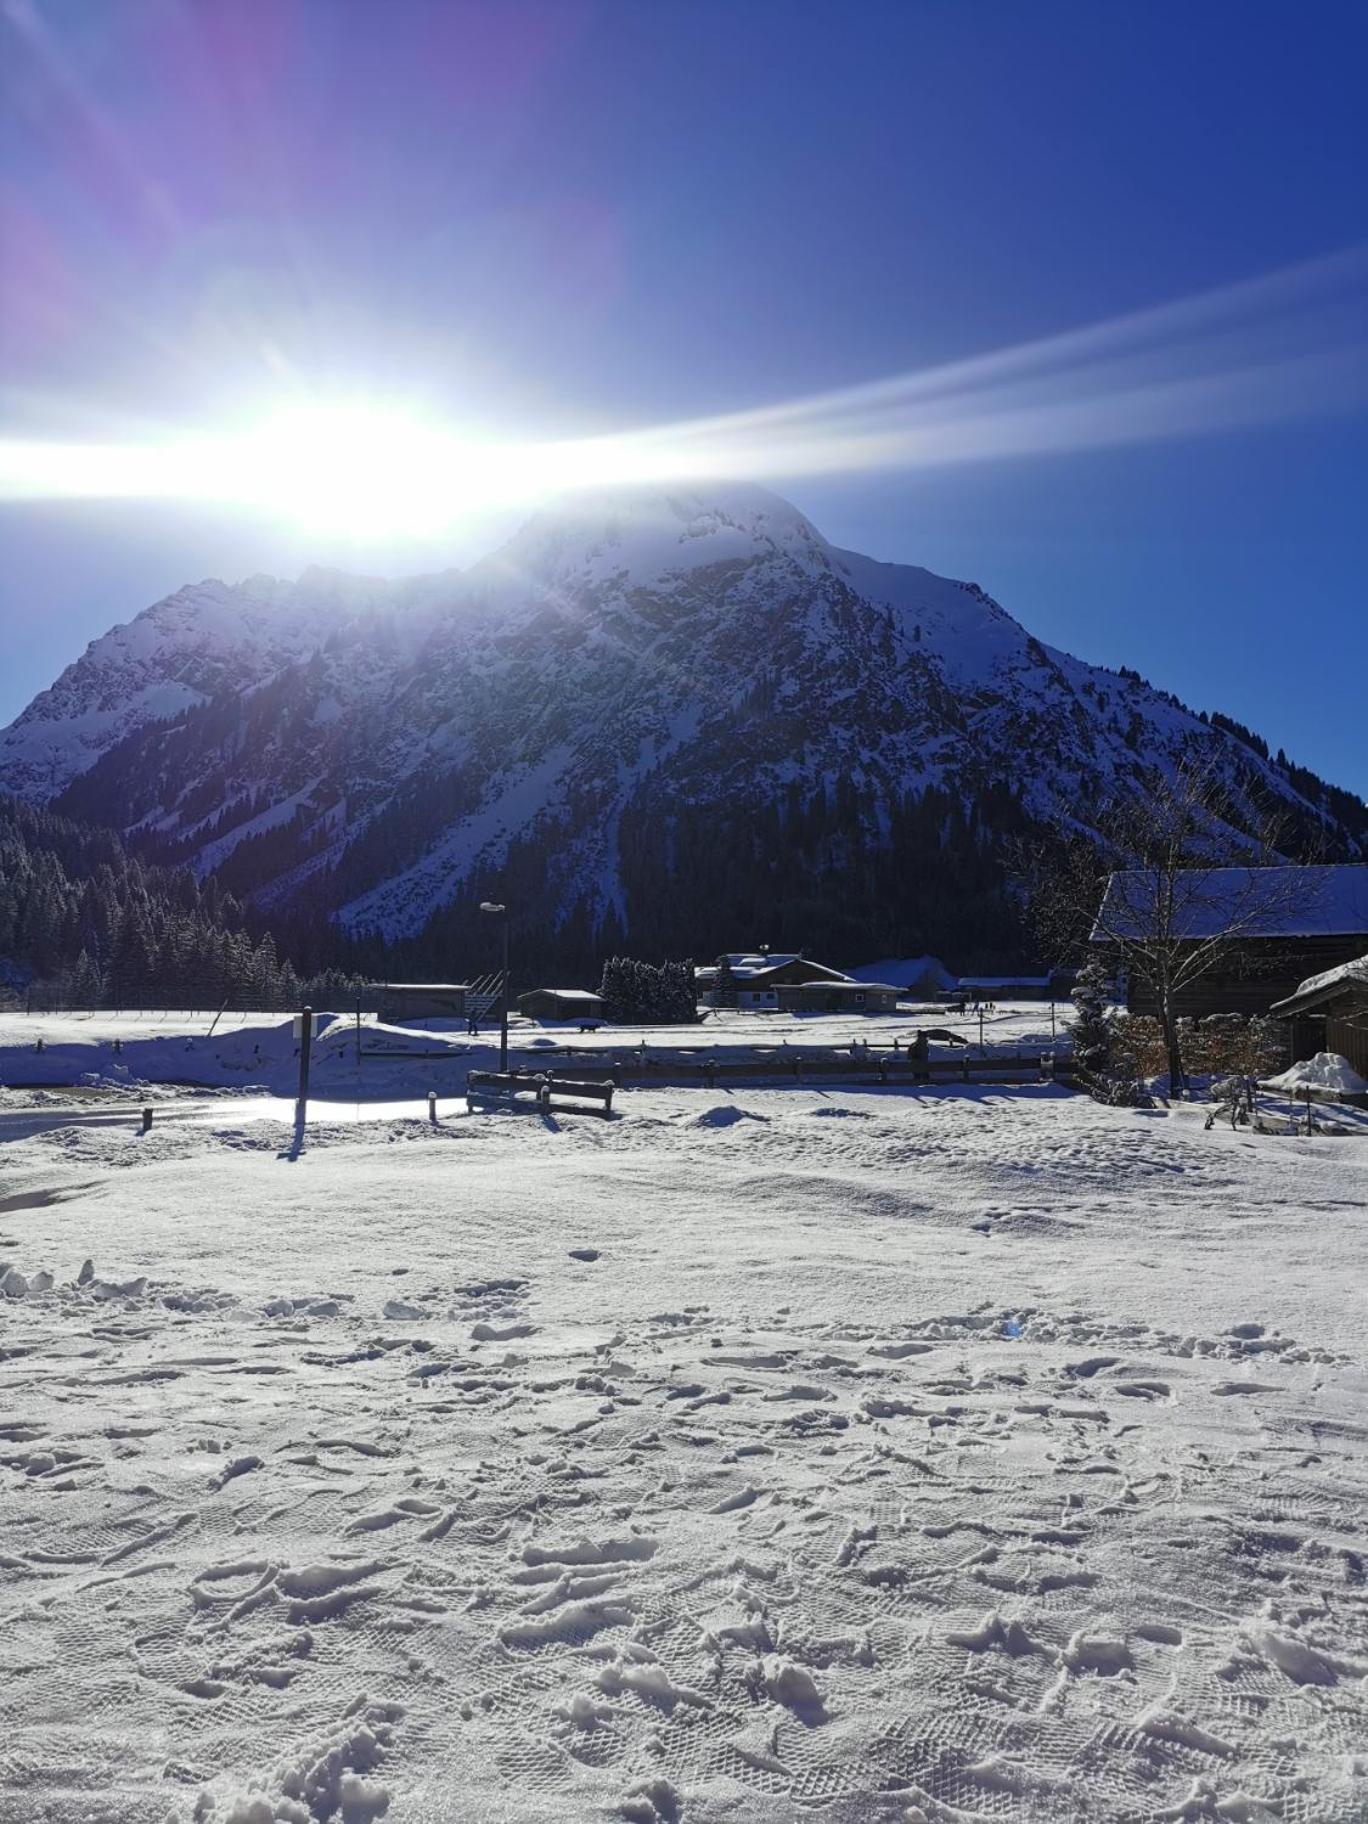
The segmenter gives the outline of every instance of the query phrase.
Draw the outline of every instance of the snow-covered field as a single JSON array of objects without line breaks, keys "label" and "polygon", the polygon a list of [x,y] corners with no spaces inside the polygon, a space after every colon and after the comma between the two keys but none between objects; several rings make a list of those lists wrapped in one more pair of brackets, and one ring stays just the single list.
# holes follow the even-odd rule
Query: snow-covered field
[{"label": "snow-covered field", "polygon": [[1368,1146],[1361,1135],[1293,1139],[1202,1127],[1202,1111],[1110,1111],[1054,1088],[891,1091],[807,1088],[622,1091],[614,1121],[515,1113],[317,1125],[293,1158],[288,1127],[204,1105],[195,1120],[32,1131],[0,1148],[0,1256],[31,1288],[0,1303],[0,1816],[5,1824],[239,1824],[586,1820],[878,1824],[924,1819],[1344,1821],[1368,1817]]}]

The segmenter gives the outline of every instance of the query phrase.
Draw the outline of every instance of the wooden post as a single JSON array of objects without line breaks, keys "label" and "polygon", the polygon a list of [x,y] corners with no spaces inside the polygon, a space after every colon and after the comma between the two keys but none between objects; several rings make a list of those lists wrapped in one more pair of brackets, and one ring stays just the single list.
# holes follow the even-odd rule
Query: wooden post
[{"label": "wooden post", "polygon": [[146,1134],[151,1128],[153,1124],[153,1116],[154,1112],[152,1106],[145,1106],[142,1110],[142,1126],[141,1131]]},{"label": "wooden post", "polygon": [[300,1020],[300,1065],[298,1097],[296,1107],[296,1124],[301,1133],[307,1117],[307,1110],[312,1034],[312,1009],[307,1006],[302,1009]]},{"label": "wooden post", "polygon": [[437,1099],[435,1091],[428,1091],[428,1115],[430,1123],[435,1126],[437,1123],[437,1114],[436,1109]]},{"label": "wooden post", "polygon": [[361,996],[358,988],[356,999],[355,1022],[355,1065],[359,1069],[361,1059]]}]

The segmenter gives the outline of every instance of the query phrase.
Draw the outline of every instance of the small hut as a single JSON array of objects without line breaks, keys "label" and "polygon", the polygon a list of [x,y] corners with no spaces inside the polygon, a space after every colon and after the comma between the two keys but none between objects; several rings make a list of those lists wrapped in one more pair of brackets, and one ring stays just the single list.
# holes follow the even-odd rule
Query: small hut
[{"label": "small hut", "polygon": [[1291,1055],[1294,1064],[1326,1051],[1342,1055],[1359,1075],[1368,1077],[1368,954],[1302,981],[1295,993],[1271,1006],[1271,1014],[1289,1022]]},{"label": "small hut", "polygon": [[890,984],[837,979],[794,983],[781,983],[775,990],[778,1008],[783,1012],[865,1014],[895,1012],[902,991]]},{"label": "small hut", "polygon": [[583,1021],[600,1019],[604,1016],[602,996],[590,991],[571,988],[543,988],[519,995],[517,1002],[519,1012],[529,1018],[544,1021]]},{"label": "small hut", "polygon": [[386,983],[381,985],[379,1017],[386,1024],[403,1024],[407,1022],[434,1019],[450,1019],[463,1020],[468,1017],[467,1000],[470,984],[438,983]]}]

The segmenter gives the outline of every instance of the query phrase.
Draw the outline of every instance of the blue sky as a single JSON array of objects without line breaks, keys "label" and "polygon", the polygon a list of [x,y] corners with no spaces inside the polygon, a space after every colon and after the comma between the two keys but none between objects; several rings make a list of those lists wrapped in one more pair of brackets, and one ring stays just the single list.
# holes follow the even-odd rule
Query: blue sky
[{"label": "blue sky", "polygon": [[[287,385],[397,398],[500,435],[577,434],[765,405],[1028,342],[1368,243],[1368,6],[1335,4],[949,4],[721,0],[473,5],[404,0],[4,0],[0,14],[0,403],[10,430],[25,437],[133,436],[146,427],[202,427]],[[1337,782],[1368,791],[1362,679],[1368,674],[1368,414],[1350,410],[1145,444],[776,482],[836,542],[978,581],[1042,638],[1100,662],[1131,665],[1197,707],[1225,709]],[[201,504],[0,505],[0,720],[13,714],[93,637],[186,580],[331,563],[391,572],[469,560],[498,530],[484,521],[425,544],[358,551],[264,518]]]}]

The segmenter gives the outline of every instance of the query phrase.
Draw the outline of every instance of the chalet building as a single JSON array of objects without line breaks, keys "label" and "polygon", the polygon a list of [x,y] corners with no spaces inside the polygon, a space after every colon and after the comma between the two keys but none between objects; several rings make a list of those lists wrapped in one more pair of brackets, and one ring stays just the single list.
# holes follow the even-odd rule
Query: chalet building
[{"label": "chalet building", "polygon": [[716,990],[719,977],[729,972],[738,1008],[754,1010],[779,1009],[779,988],[815,982],[847,982],[851,979],[843,973],[807,959],[800,953],[775,953],[761,951],[749,953],[728,953],[713,965],[698,968],[695,973],[698,992],[709,1000]]},{"label": "chalet building", "polygon": [[434,983],[386,983],[381,985],[379,1015],[382,1022],[389,1024],[402,1024],[407,1021],[446,1018],[465,1020],[468,1016],[467,998],[470,993],[470,984]]},{"label": "chalet building", "polygon": [[525,993],[517,997],[518,1012],[529,1018],[545,1021],[584,1021],[601,1019],[603,1015],[603,998],[592,991],[569,988],[543,988]]},{"label": "chalet building", "polygon": [[1342,1055],[1361,1076],[1368,1077],[1368,953],[1303,981],[1292,995],[1273,1004],[1271,1013],[1290,1024],[1290,1049],[1293,1062],[1303,1061],[1323,1051]]},{"label": "chalet building", "polygon": [[[1176,1010],[1181,1017],[1202,1018],[1215,1013],[1263,1014],[1296,995],[1302,984],[1362,957],[1368,949],[1368,864],[1309,865],[1289,864],[1281,867],[1184,868],[1173,879],[1172,906],[1161,908],[1162,877],[1149,870],[1120,870],[1110,877],[1091,941],[1119,960],[1114,941],[1118,935],[1141,940],[1162,928],[1184,947],[1220,946],[1216,962],[1178,994]],[[1154,1015],[1158,1011],[1149,985],[1133,975],[1126,982],[1126,1005],[1132,1013]]]},{"label": "chalet building", "polygon": [[893,985],[852,980],[818,980],[780,984],[776,990],[778,1008],[785,1012],[867,1014],[896,1012],[902,991]]}]

